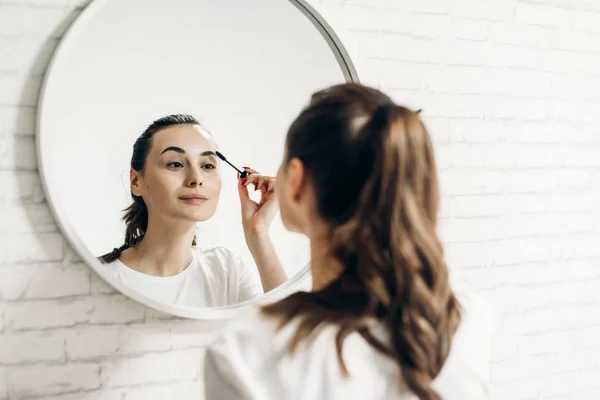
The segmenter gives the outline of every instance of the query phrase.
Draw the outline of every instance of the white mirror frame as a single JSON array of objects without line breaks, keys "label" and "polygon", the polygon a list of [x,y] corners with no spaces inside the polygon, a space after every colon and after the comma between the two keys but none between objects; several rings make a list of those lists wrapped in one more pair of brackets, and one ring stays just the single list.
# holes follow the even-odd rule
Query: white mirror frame
[{"label": "white mirror frame", "polygon": [[[56,191],[51,178],[45,172],[44,158],[41,154],[43,138],[42,122],[45,116],[45,90],[54,68],[58,61],[67,54],[70,46],[79,36],[93,17],[109,0],[94,0],[80,15],[69,28],[59,44],[50,62],[46,72],[38,100],[38,107],[36,119],[36,149],[40,175],[47,202],[54,215],[58,225],[70,244],[77,252],[85,263],[89,266],[106,282],[116,290],[143,305],[165,313],[184,318],[204,320],[229,320],[241,315],[246,309],[254,304],[276,301],[298,290],[306,289],[310,286],[308,282],[310,276],[310,265],[306,265],[294,276],[277,288],[257,298],[233,305],[220,307],[206,307],[176,306],[165,304],[144,295],[128,287],[121,282],[110,278],[98,259],[90,253],[73,228],[67,221],[67,215],[62,206],[53,200],[53,195]],[[303,0],[287,0],[293,5],[316,27],[333,52],[347,82],[359,82],[359,78],[352,62],[342,43],[333,30],[319,14],[308,4]]]}]

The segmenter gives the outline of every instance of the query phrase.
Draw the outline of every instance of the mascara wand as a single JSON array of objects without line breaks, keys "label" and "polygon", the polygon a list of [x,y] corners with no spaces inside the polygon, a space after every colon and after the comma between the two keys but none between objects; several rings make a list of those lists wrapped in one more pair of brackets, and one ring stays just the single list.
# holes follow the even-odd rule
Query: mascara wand
[{"label": "mascara wand", "polygon": [[223,154],[218,151],[216,151],[216,155],[222,160],[224,161],[237,171],[240,175],[241,180],[242,179],[246,178],[249,174],[247,171],[241,171],[230,162],[229,162]]}]

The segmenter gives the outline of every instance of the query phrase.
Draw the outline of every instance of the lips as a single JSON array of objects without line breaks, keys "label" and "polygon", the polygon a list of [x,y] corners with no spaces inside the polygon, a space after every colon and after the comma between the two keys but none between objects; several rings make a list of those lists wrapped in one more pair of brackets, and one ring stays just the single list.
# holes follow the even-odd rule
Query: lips
[{"label": "lips", "polygon": [[208,200],[209,199],[205,196],[197,194],[192,194],[188,195],[180,196],[179,199],[189,204],[201,204]]},{"label": "lips", "polygon": [[203,200],[207,200],[209,199],[205,196],[197,194],[189,194],[191,195],[186,195],[178,197],[182,200],[190,200],[194,199]]}]

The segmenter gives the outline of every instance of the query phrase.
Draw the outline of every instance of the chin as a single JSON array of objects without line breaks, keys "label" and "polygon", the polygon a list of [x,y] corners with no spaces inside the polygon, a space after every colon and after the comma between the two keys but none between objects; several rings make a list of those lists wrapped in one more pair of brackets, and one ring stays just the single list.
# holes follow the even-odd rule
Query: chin
[{"label": "chin", "polygon": [[204,212],[206,213],[196,213],[189,215],[186,216],[188,220],[198,223],[199,222],[204,222],[210,219],[214,216],[214,212],[212,213],[208,213]]},{"label": "chin", "polygon": [[195,210],[180,210],[175,214],[178,219],[184,220],[188,222],[194,222],[192,223],[202,222],[206,221],[210,219],[214,216],[216,210],[197,209]]}]

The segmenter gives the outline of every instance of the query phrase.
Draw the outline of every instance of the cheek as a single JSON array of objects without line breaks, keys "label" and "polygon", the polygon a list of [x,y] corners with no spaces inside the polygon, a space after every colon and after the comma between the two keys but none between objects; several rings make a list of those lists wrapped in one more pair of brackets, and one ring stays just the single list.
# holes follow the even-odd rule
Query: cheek
[{"label": "cheek", "polygon": [[281,211],[280,211],[282,216],[287,214],[289,207],[289,199],[286,192],[284,184],[280,179],[277,179],[275,187],[275,193],[280,206]]},{"label": "cheek", "polygon": [[217,196],[220,194],[222,187],[222,179],[219,173],[216,173],[206,177],[204,183],[206,191],[207,189],[213,196]]},{"label": "cheek", "polygon": [[280,210],[280,215],[282,222],[284,226],[287,230],[294,230],[295,222],[293,216],[293,214],[290,209],[290,205],[286,198],[282,197],[278,193],[278,198]]},{"label": "cheek", "polygon": [[282,186],[283,186],[281,181],[278,179],[276,179],[275,190],[275,194],[279,203],[281,203],[285,200]]},{"label": "cheek", "polygon": [[282,172],[282,168],[280,167],[277,172],[275,179],[276,179],[275,188],[275,193],[279,201],[286,201],[287,199],[287,190],[286,192],[287,183],[284,175]]},{"label": "cheek", "polygon": [[276,181],[275,188],[275,193],[278,199],[280,199],[282,194],[282,189],[285,182],[284,181],[282,175],[281,167],[280,167],[277,172],[277,173],[275,177]]},{"label": "cheek", "polygon": [[[161,193],[156,193],[157,195],[164,194],[168,194],[172,192],[181,185],[182,177],[177,174],[161,173],[157,173],[153,178],[150,184],[151,189],[153,187],[161,191]],[[153,192],[157,192],[157,190],[153,190]]]},{"label": "cheek", "polygon": [[153,171],[150,175],[149,173],[144,183],[147,196],[151,197],[151,202],[156,203],[162,203],[169,202],[173,195],[181,185],[181,177],[177,174],[169,173],[165,173],[165,171]]}]

